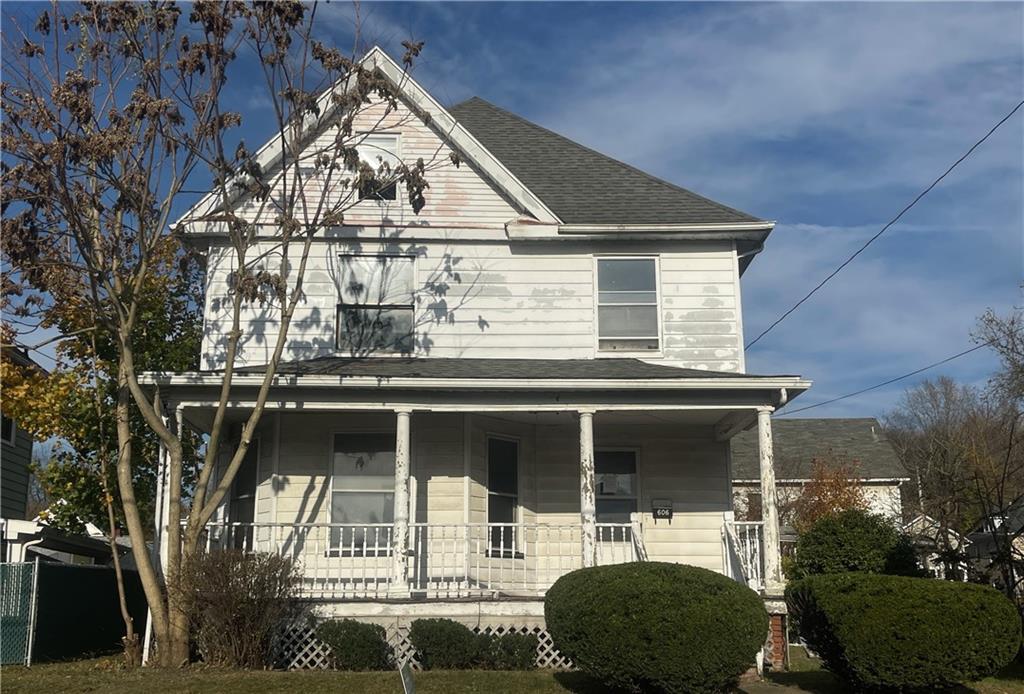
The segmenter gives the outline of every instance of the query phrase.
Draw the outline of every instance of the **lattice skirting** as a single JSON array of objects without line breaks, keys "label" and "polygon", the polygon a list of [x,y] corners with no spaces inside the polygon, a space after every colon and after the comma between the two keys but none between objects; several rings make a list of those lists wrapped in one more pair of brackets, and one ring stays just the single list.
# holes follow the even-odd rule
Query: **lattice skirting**
[{"label": "lattice skirting", "polygon": [[[275,661],[278,667],[286,669],[329,669],[331,663],[329,647],[316,637],[314,625],[308,624],[294,624],[282,631],[275,648]],[[548,632],[543,627],[495,623],[475,628],[474,632],[500,635],[512,632],[537,635],[538,644],[535,662],[538,668],[563,670],[572,668],[571,662],[557,651]],[[392,623],[386,626],[388,644],[392,646],[396,659],[400,665],[408,663],[413,670],[421,670],[416,653],[408,637],[408,626],[396,626]]]}]

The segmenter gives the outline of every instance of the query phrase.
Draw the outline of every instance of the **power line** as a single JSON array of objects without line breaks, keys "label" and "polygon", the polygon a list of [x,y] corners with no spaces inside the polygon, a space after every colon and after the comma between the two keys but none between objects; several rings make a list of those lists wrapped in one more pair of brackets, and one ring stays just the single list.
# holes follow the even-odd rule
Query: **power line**
[{"label": "power line", "polygon": [[991,341],[977,345],[947,358],[878,384],[844,395],[825,401],[782,413],[778,415],[780,417],[794,414],[840,401],[883,387],[910,377],[944,364],[971,353],[982,348],[990,345]]},{"label": "power line", "polygon": [[856,258],[861,253],[900,219],[961,163],[966,159],[1000,127],[1016,113],[1024,104],[1023,99],[979,140],[975,143],[941,175],[919,194],[860,248],[842,263],[801,299],[784,313],[753,340],[746,345],[745,349],[749,349],[791,314]]}]

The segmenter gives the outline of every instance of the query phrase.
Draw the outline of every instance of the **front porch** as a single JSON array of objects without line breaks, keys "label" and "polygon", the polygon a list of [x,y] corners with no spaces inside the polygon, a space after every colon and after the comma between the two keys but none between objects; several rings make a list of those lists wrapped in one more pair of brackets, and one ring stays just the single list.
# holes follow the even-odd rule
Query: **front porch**
[{"label": "front porch", "polygon": [[[203,535],[207,547],[271,552],[292,558],[301,569],[303,597],[321,604],[349,602],[401,603],[450,600],[537,601],[561,575],[582,567],[647,560],[686,563],[721,572],[767,595],[779,596],[781,585],[771,446],[771,412],[809,384],[794,377],[758,377],[657,367],[632,360],[601,360],[580,366],[581,373],[615,373],[611,378],[588,378],[556,370],[552,360],[502,360],[485,379],[478,363],[462,378],[455,360],[407,360],[416,370],[405,376],[402,361],[384,360],[388,376],[368,376],[374,360],[343,361],[282,372],[273,382],[262,418],[227,497]],[[765,524],[732,522],[729,438],[752,425],[760,432]],[[219,379],[215,374],[153,375],[178,426],[207,432],[214,417]],[[227,408],[227,438],[215,477],[221,477],[250,413],[262,375],[236,375],[236,396]],[[425,361],[445,362],[446,378],[430,378]]]}]

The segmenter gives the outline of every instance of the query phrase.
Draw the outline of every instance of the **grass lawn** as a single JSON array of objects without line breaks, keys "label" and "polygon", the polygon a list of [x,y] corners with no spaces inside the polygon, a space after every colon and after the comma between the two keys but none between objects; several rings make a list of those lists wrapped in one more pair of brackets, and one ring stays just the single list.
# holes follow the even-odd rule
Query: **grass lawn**
[{"label": "grass lawn", "polygon": [[[5,694],[38,694],[42,692],[116,692],[120,694],[161,694],[175,692],[232,694],[257,691],[263,694],[300,692],[311,694],[347,692],[371,694],[394,694],[403,690],[397,673],[351,673],[316,671],[275,672],[229,671],[198,667],[180,671],[143,670],[128,671],[121,669],[117,658],[102,658],[74,662],[36,665],[31,668],[5,667],[0,672],[0,687]],[[463,694],[467,693],[506,694],[529,692],[540,694],[608,694],[607,690],[578,673],[466,671],[435,671],[414,674],[418,694]],[[791,650],[792,672],[774,674],[765,682],[745,682],[740,689],[747,694],[796,694],[800,692],[827,694],[848,692],[837,680],[804,655],[802,649]],[[982,694],[1024,694],[1024,668],[1016,666],[1009,671],[976,684],[964,691]]]}]

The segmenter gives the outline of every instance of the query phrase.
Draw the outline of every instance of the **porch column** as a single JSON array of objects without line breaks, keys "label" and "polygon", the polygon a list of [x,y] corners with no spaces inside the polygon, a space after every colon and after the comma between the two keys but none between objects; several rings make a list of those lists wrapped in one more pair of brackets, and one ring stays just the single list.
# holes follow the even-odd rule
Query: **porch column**
[{"label": "porch column", "polygon": [[580,488],[581,510],[582,563],[584,567],[596,566],[596,541],[597,537],[596,516],[593,422],[594,410],[580,410],[579,414],[580,440]]},{"label": "porch column", "polygon": [[758,411],[759,457],[764,549],[765,585],[767,595],[779,595],[783,588],[783,580],[781,568],[780,527],[777,506],[776,487],[773,463],[773,449],[770,410],[763,409]]},{"label": "porch column", "polygon": [[409,597],[408,575],[409,515],[410,440],[410,427],[411,409],[397,410],[395,460],[394,509],[392,548],[393,567],[391,585],[388,592],[394,596]]}]

